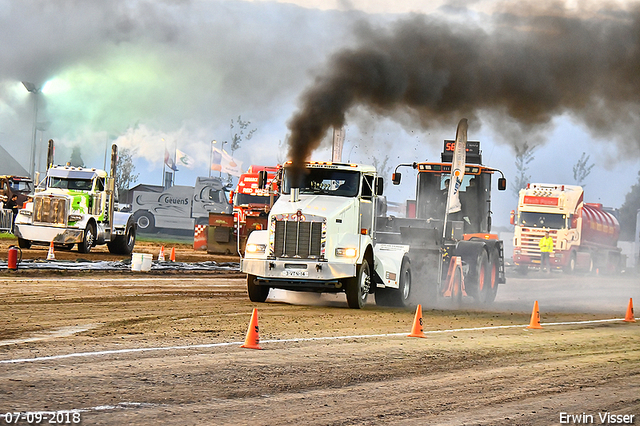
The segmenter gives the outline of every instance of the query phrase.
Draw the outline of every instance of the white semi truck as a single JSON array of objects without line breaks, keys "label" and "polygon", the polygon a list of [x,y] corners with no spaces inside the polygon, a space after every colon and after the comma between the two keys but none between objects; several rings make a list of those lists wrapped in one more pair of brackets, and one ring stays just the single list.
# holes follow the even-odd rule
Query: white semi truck
[{"label": "white semi truck", "polygon": [[349,308],[362,308],[366,302],[367,296],[380,287],[375,299],[392,305],[406,303],[410,290],[409,261],[405,258],[410,246],[399,244],[376,244],[376,206],[382,193],[383,183],[373,166],[323,162],[307,162],[305,166],[303,183],[293,188],[291,164],[285,164],[282,174],[281,196],[269,212],[268,229],[253,231],[249,236],[240,269],[247,274],[248,295],[251,301],[264,302],[271,288],[321,292],[345,292]]},{"label": "white semi truck", "polygon": [[[416,186],[416,215],[412,219],[377,215],[377,205],[382,202],[383,181],[372,166],[325,162],[306,162],[299,173],[290,162],[280,169],[278,177],[281,195],[269,212],[267,229],[253,231],[249,236],[240,268],[247,274],[247,287],[250,301],[265,302],[271,288],[312,292],[345,292],[349,308],[363,308],[369,294],[375,294],[376,305],[405,306],[415,303],[431,303],[442,297],[452,297],[457,303],[463,295],[473,296],[480,304],[493,303],[499,285],[505,283],[503,242],[491,230],[491,215],[490,200],[492,175],[499,170],[481,165],[480,143],[466,140],[466,119],[459,125],[456,141],[445,141],[441,162],[405,163],[418,171]],[[445,214],[446,198],[441,197],[454,168],[452,163],[454,151],[462,153],[464,176],[458,184],[460,207],[456,213]],[[498,180],[498,190],[506,189],[506,181],[503,177]],[[400,172],[393,175],[393,184],[400,184]]]},{"label": "white semi truck", "polygon": [[[88,253],[94,245],[107,244],[110,252],[116,254],[131,254],[135,244],[136,228],[130,213],[119,211],[115,198],[115,184],[114,179],[117,162],[117,146],[113,144],[110,175],[106,171],[91,168],[64,166],[49,166],[47,172],[43,187],[37,189],[32,201],[26,203],[25,207],[19,211],[15,223],[15,234],[18,238],[18,243],[21,248],[28,248],[33,244],[47,245],[52,244],[70,249],[76,244],[79,252]],[[49,158],[52,159],[53,143],[49,144]]]},{"label": "white semi truck", "polygon": [[219,178],[213,177],[197,177],[195,186],[173,186],[166,189],[144,185],[132,189],[132,208],[134,219],[140,232],[152,233],[158,228],[193,231],[195,224],[208,224],[209,213],[217,213],[232,214],[233,207],[229,201],[227,193],[228,190]]}]

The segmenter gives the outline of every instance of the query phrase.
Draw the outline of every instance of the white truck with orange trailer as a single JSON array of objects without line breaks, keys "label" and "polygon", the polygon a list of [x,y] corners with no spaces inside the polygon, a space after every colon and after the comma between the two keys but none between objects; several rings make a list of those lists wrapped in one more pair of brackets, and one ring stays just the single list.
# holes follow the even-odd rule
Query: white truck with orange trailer
[{"label": "white truck with orange trailer", "polygon": [[588,272],[596,270],[603,272],[618,272],[624,267],[625,259],[617,245],[620,229],[617,218],[610,212],[605,210],[601,204],[584,202],[584,190],[581,186],[557,184],[531,183],[519,192],[518,211],[512,211],[511,222],[514,226],[514,248],[513,259],[520,273],[526,273],[530,267],[540,267],[540,249],[538,243],[547,230],[554,241],[554,250],[550,257],[551,268],[572,272],[579,270]]}]

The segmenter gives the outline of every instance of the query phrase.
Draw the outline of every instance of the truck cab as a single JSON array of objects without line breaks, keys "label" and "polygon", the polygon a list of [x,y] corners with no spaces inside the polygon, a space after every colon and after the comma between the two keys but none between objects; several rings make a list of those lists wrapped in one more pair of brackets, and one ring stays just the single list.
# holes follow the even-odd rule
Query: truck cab
[{"label": "truck cab", "polygon": [[29,196],[33,193],[34,189],[33,182],[30,178],[17,176],[3,175],[0,178],[0,200],[5,202],[11,199],[12,195],[17,195],[17,199],[18,205],[21,205],[28,200]]},{"label": "truck cab", "polygon": [[111,177],[106,171],[93,168],[62,166],[52,166],[48,168],[43,187],[34,194],[33,199],[20,210],[15,222],[15,232],[20,248],[28,248],[33,244],[49,245],[50,243],[70,248],[76,243],[80,252],[88,253],[94,245],[107,244],[110,252],[116,254],[131,254],[135,243],[136,229],[130,214],[118,211],[115,200],[114,176],[117,159],[117,147],[112,145]]},{"label": "truck cab", "polygon": [[346,292],[349,308],[360,308],[364,306],[368,294],[374,292],[379,277],[387,275],[383,265],[394,267],[393,279],[388,285],[398,287],[403,248],[390,249],[395,255],[395,262],[384,262],[378,259],[374,248],[376,216],[376,205],[382,193],[383,182],[373,166],[326,162],[306,162],[300,174],[296,174],[291,164],[287,162],[282,170],[281,187],[281,196],[269,212],[268,229],[254,231],[249,236],[244,257],[241,261],[241,269],[248,274],[247,281],[249,297],[253,301],[265,301],[271,287],[299,291],[326,292]]}]

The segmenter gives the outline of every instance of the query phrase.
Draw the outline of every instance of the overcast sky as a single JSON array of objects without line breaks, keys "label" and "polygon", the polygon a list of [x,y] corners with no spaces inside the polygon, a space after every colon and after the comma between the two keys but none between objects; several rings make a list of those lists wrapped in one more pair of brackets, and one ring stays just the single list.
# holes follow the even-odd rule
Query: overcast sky
[{"label": "overcast sky", "polygon": [[[195,158],[195,169],[180,169],[176,183],[190,186],[198,175],[208,175],[210,141],[231,140],[230,122],[241,116],[257,131],[234,155],[245,164],[274,164],[287,158],[286,141],[293,118],[309,106],[308,92],[332,93],[323,83],[334,81],[344,59],[372,49],[402,66],[411,75],[424,73],[425,96],[417,101],[404,95],[387,103],[359,91],[343,109],[346,134],[344,159],[366,163],[389,156],[389,165],[418,160],[438,160],[443,138],[455,138],[455,127],[462,115],[469,119],[469,139],[481,141],[485,163],[502,170],[511,182],[515,176],[514,145],[538,145],[527,173],[537,182],[574,184],[572,168],[584,151],[596,165],[586,180],[586,200],[619,208],[631,186],[637,182],[640,160],[638,64],[640,29],[637,3],[568,3],[563,6],[507,2],[359,1],[302,0],[285,2],[228,0],[126,1],[0,0],[0,142],[28,171],[34,118],[34,96],[25,90],[22,80],[43,88],[38,100],[38,145],[52,137],[57,143],[56,163],[68,161],[72,147],[80,146],[86,166],[103,167],[106,146],[115,141],[120,147],[132,149],[140,183],[161,184],[163,149],[176,147]],[[512,192],[494,194],[494,224],[505,225],[517,201]],[[390,186],[387,194],[393,202],[412,196],[413,186],[406,178],[401,190]],[[314,159],[329,160],[327,138],[311,154]],[[413,52],[412,39],[419,39],[430,49],[428,57],[420,56],[425,49]],[[46,154],[37,152],[41,170]],[[437,88],[441,98],[432,98]]]}]

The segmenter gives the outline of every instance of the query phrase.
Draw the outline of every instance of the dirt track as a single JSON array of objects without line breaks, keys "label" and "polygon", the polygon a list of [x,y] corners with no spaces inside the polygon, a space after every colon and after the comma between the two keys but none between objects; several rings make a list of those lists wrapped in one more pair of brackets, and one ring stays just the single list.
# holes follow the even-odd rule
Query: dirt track
[{"label": "dirt track", "polygon": [[[424,424],[541,425],[560,424],[560,413],[591,414],[599,425],[598,412],[610,411],[617,414],[640,415],[640,324],[619,321],[556,325],[545,324],[569,321],[593,321],[623,317],[629,297],[640,300],[638,276],[600,277],[533,276],[526,278],[510,277],[490,310],[479,309],[466,299],[460,310],[423,310],[426,339],[408,338],[414,315],[414,309],[382,309],[372,304],[361,310],[348,310],[343,296],[314,297],[274,291],[267,303],[256,305],[247,300],[243,279],[238,273],[159,276],[130,273],[83,275],[32,276],[23,271],[18,274],[0,274],[0,411],[81,410],[82,424],[253,424],[278,425]],[[262,351],[242,348],[252,308],[257,307]],[[541,300],[542,330],[527,330],[533,300]]]}]

